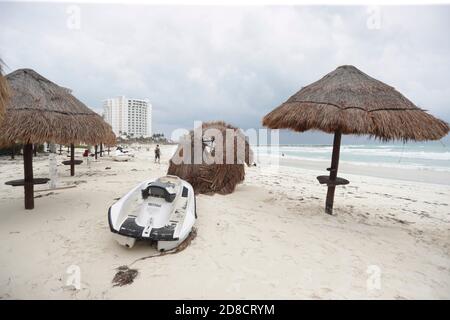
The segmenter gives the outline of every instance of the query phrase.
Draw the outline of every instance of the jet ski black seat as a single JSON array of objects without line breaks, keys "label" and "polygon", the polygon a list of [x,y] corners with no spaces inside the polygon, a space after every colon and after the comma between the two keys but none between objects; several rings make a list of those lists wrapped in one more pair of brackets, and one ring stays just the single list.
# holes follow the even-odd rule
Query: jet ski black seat
[{"label": "jet ski black seat", "polygon": [[173,202],[176,196],[176,193],[171,193],[167,188],[172,186],[172,184],[168,183],[162,183],[158,181],[153,181],[155,182],[150,183],[145,189],[141,190],[142,195],[143,199],[147,199],[149,196],[154,197],[164,198],[169,203]]}]

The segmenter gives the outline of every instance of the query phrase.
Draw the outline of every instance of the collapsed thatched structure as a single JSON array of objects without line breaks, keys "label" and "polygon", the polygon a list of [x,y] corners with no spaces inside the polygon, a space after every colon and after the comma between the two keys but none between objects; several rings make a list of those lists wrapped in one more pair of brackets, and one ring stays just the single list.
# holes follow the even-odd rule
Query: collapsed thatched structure
[{"label": "collapsed thatched structure", "polygon": [[168,174],[177,176],[189,182],[193,187],[196,194],[212,194],[216,193],[223,194],[228,194],[233,192],[237,184],[241,183],[244,179],[245,175],[245,164],[249,165],[252,161],[252,153],[247,139],[241,130],[223,122],[222,121],[203,123],[201,127],[196,128],[189,133],[180,144],[169,164]]},{"label": "collapsed thatched structure", "polygon": [[1,60],[0,61],[0,123],[3,121],[7,102],[9,98],[10,95],[7,82],[4,76],[3,75],[3,64]]},{"label": "collapsed thatched structure", "polygon": [[19,69],[6,76],[11,95],[6,108],[5,119],[0,125],[0,146],[7,146],[16,143],[24,143],[24,160],[25,178],[23,182],[25,189],[25,208],[30,209],[34,208],[33,191],[33,185],[37,182],[33,179],[32,160],[32,145],[45,142],[71,145],[71,175],[74,175],[74,144],[80,143],[95,144],[103,143],[112,145],[115,141],[115,137],[110,126],[97,114],[73,96],[67,88],[61,87],[50,81],[31,69]]},{"label": "collapsed thatched structure", "polygon": [[327,214],[332,212],[335,185],[348,184],[346,179],[337,178],[341,134],[368,135],[385,141],[392,140],[414,141],[435,140],[442,138],[450,131],[447,123],[434,117],[418,107],[392,87],[367,75],[352,65],[341,66],[318,81],[303,88],[278,107],[266,115],[263,119],[263,125],[273,129],[281,129],[285,128],[300,132],[308,130],[318,130],[335,134],[331,167],[329,176],[318,176],[319,182],[328,185],[326,208]]}]

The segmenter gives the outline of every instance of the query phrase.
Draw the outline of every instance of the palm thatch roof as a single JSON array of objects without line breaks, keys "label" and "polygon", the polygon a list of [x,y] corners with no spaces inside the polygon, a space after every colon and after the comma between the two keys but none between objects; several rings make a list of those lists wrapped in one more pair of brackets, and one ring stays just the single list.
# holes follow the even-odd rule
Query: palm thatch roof
[{"label": "palm thatch roof", "polygon": [[[204,123],[199,127],[191,131],[187,137],[190,148],[188,151],[191,156],[186,162],[183,157],[185,152],[184,148],[187,144],[180,144],[174,155],[170,161],[167,174],[171,175],[175,175],[189,182],[193,187],[196,194],[212,194],[216,193],[223,194],[228,194],[233,192],[237,184],[241,183],[245,177],[245,162],[248,166],[252,161],[252,153],[248,141],[242,131],[235,127],[220,121]],[[197,144],[202,146],[203,159],[198,163],[194,163],[194,151]],[[212,150],[206,141],[210,141],[213,135],[217,143]],[[228,156],[232,161],[227,161],[227,150],[233,150],[234,156]],[[214,136],[214,132],[222,135],[222,145],[219,138]],[[181,162],[176,162],[174,158],[183,159]],[[245,145],[245,151],[241,147]],[[213,159],[218,160],[213,163]],[[226,134],[228,129],[229,135]]]},{"label": "palm thatch roof", "polygon": [[36,143],[51,142],[61,144],[81,143],[98,144],[102,142],[106,144],[115,144],[115,137],[110,126],[101,117],[72,95],[68,89],[61,87],[50,81],[31,69],[19,69],[6,76],[11,92],[11,97],[6,109],[5,120],[0,126],[0,145],[9,145],[15,142],[30,143]]},{"label": "palm thatch roof", "polygon": [[273,129],[280,129],[285,128],[300,132],[312,129],[332,133],[339,131],[345,134],[368,135],[384,140],[413,140],[417,141],[441,139],[450,131],[447,123],[434,117],[418,107],[392,87],[367,75],[352,65],[345,65],[339,67],[319,80],[303,88],[278,107],[266,115],[263,119],[263,125]]},{"label": "palm thatch roof", "polygon": [[4,76],[3,75],[3,64],[1,60],[0,61],[0,123],[3,121],[7,102],[9,98],[10,95],[7,82]]}]

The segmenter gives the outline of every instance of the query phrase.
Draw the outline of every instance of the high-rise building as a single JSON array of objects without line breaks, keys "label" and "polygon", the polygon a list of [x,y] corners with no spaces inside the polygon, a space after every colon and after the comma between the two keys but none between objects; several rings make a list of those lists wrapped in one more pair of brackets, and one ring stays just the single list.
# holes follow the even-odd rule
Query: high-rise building
[{"label": "high-rise building", "polygon": [[124,96],[119,96],[119,97],[107,99],[103,101],[104,117],[105,121],[111,125],[114,132],[117,136],[127,135],[131,137],[152,137],[152,106],[148,99],[135,99],[127,98]]}]

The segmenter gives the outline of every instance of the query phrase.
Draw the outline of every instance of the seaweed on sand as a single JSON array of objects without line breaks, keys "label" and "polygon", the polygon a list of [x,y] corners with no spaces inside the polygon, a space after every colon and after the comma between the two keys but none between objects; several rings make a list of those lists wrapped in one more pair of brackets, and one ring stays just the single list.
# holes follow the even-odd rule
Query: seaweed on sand
[{"label": "seaweed on sand", "polygon": [[[117,268],[118,272],[115,275],[112,281],[113,286],[122,286],[126,285],[131,284],[139,273],[137,269],[130,269],[128,265],[124,265]],[[156,254],[148,256],[143,257],[136,260],[131,263],[130,266],[139,261],[159,256],[163,256],[169,254],[174,254],[182,251],[188,247],[193,239],[197,236],[197,231],[195,227],[194,227],[186,239],[177,247],[171,250],[166,251]]]},{"label": "seaweed on sand", "polygon": [[138,270],[136,269],[131,269],[124,265],[117,268],[118,270],[113,279],[112,282],[114,286],[123,286],[132,283],[138,274]]}]

